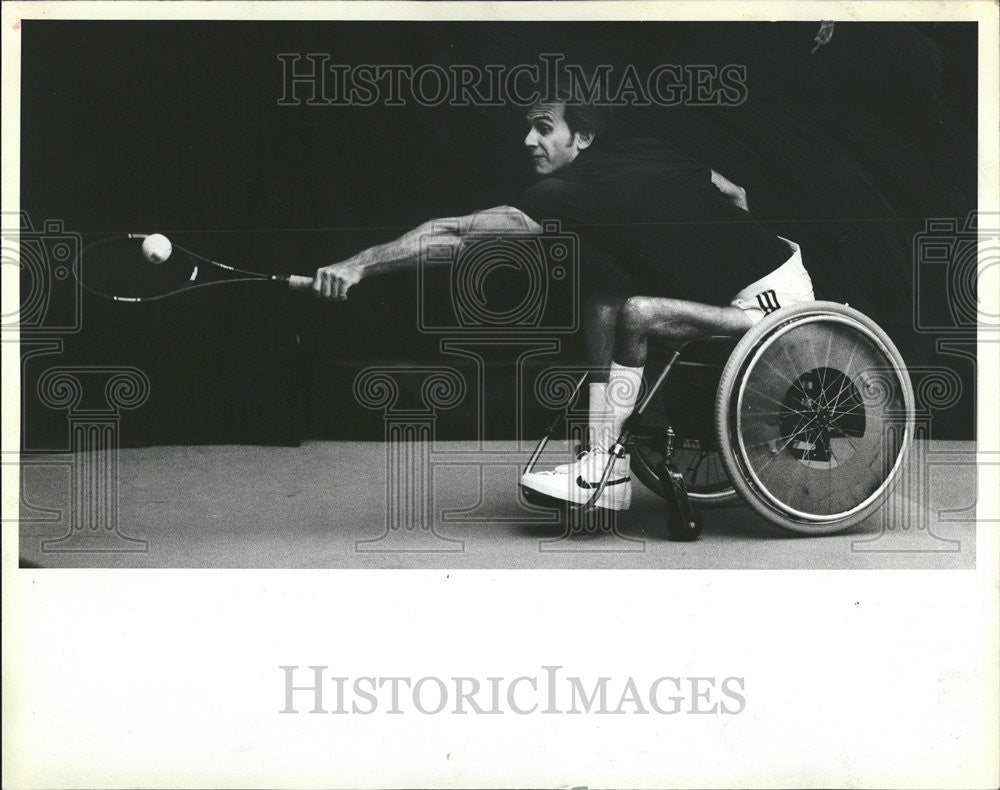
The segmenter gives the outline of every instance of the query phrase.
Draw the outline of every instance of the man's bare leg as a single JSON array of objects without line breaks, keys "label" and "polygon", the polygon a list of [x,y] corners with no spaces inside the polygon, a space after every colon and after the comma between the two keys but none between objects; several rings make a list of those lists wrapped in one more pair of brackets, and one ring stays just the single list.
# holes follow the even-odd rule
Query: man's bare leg
[{"label": "man's bare leg", "polygon": [[649,337],[655,337],[678,343],[700,337],[715,335],[740,336],[752,326],[752,321],[743,310],[735,307],[721,307],[674,299],[649,297],[630,297],[621,305],[616,326],[613,359],[610,369],[606,397],[611,414],[610,431],[615,439],[635,407],[642,381],[643,368],[647,358]]},{"label": "man's bare leg", "polygon": [[679,343],[696,338],[714,335],[741,336],[752,326],[752,322],[743,310],[732,306],[722,307],[666,298],[646,297],[630,297],[622,305],[619,311],[615,334],[613,361],[623,366],[634,367],[645,366],[648,349],[648,338],[654,337]]},{"label": "man's bare leg", "polygon": [[615,346],[616,330],[621,309],[628,297],[624,295],[611,294],[589,297],[584,305],[583,335],[586,363],[591,372],[589,378],[590,382],[606,382],[608,369],[612,361]]},{"label": "man's bare leg", "polygon": [[711,334],[740,335],[752,325],[750,320],[739,308],[722,308],[678,300],[631,297],[619,302],[615,312],[613,299],[592,302],[588,307],[585,339],[590,364],[600,376],[608,359],[612,356],[610,372],[606,382],[599,381],[590,384],[590,402],[591,452],[570,464],[559,466],[551,472],[527,473],[522,476],[522,485],[540,494],[579,503],[586,502],[599,482],[609,474],[597,506],[612,510],[626,510],[631,503],[631,481],[628,456],[613,458],[607,453],[634,407],[638,393],[650,335],[678,341]]},{"label": "man's bare leg", "polygon": [[585,304],[583,335],[585,349],[586,363],[590,371],[588,377],[588,433],[585,443],[590,447],[606,448],[614,441],[612,419],[612,413],[607,403],[606,393],[609,370],[612,363],[619,312],[628,297],[617,294],[603,294],[590,297]]}]

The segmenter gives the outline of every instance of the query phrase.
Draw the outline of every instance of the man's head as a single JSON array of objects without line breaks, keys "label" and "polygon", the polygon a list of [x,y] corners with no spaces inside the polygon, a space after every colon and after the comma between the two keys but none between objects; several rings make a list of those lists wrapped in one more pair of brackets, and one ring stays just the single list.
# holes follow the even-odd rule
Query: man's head
[{"label": "man's head", "polygon": [[599,135],[603,136],[607,129],[606,113],[604,109],[560,99],[538,103],[529,110],[527,119],[531,127],[524,141],[532,157],[535,170],[538,174],[546,175],[556,172],[571,164],[582,151],[594,145]]}]

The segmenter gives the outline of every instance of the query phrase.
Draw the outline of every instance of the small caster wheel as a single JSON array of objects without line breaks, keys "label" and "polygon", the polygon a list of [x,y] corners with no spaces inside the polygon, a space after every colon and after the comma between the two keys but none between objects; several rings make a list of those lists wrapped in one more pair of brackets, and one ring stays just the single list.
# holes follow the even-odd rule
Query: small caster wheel
[{"label": "small caster wheel", "polygon": [[686,542],[694,541],[700,536],[703,526],[701,514],[692,508],[687,516],[682,515],[680,508],[672,505],[668,507],[667,532],[671,541]]}]

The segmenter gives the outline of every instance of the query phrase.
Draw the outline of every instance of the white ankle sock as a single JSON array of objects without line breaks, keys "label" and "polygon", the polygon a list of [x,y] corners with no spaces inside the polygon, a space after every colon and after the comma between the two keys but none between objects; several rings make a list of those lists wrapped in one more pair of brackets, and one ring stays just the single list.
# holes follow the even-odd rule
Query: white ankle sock
[{"label": "white ankle sock", "polygon": [[628,367],[612,362],[606,392],[606,399],[611,415],[611,442],[615,441],[620,433],[626,420],[632,413],[636,404],[642,382],[643,366],[637,367]]}]

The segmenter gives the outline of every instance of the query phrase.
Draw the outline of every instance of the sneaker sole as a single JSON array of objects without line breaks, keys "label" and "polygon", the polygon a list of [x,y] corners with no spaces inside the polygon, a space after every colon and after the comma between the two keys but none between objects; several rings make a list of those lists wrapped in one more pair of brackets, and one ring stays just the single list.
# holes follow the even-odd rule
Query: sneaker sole
[{"label": "sneaker sole", "polygon": [[[533,504],[541,504],[544,499],[544,506],[561,508],[567,505],[573,505],[578,507],[585,504],[590,498],[593,492],[581,492],[581,499],[571,499],[553,492],[539,490],[522,481],[520,486],[526,500]],[[603,510],[619,512],[629,509],[631,502],[630,492],[617,500],[605,491],[594,506]]]},{"label": "sneaker sole", "polygon": [[[533,505],[550,509],[554,509],[563,511],[570,507],[579,507],[579,505],[570,501],[553,497],[536,491],[525,486],[521,486],[522,493],[526,501]],[[612,508],[604,507],[599,504],[592,509],[617,514],[626,512],[629,508]]]}]

